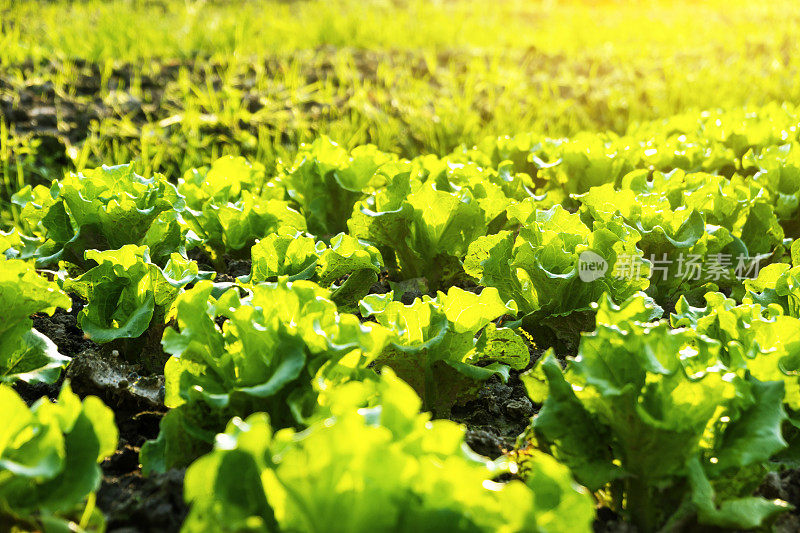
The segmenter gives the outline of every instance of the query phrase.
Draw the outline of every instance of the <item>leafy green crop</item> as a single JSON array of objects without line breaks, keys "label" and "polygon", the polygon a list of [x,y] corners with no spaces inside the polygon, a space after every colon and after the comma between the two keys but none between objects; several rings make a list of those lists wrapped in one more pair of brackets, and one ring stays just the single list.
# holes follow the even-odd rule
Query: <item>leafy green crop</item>
[{"label": "leafy green crop", "polygon": [[668,174],[656,172],[651,176],[644,170],[625,175],[618,190],[610,184],[597,187],[578,197],[582,206],[582,216],[587,220],[604,221],[619,216],[642,236],[639,245],[651,267],[650,295],[666,306],[673,304],[682,293],[695,302],[701,301],[703,293],[722,288],[742,292],[741,280],[753,273],[754,267],[761,259],[774,253],[782,254],[783,231],[759,187],[737,179],[730,180],[707,174],[688,174],[678,171]]},{"label": "leafy green crop", "polygon": [[503,464],[486,463],[463,447],[463,429],[449,421],[431,421],[427,414],[419,414],[420,402],[412,390],[386,369],[379,382],[350,383],[328,394],[325,410],[330,414],[300,433],[288,429],[274,433],[267,416],[255,413],[246,420],[233,419],[226,432],[217,437],[214,451],[194,463],[186,473],[186,497],[193,507],[182,531],[327,531],[331,532],[370,531],[415,532],[419,531],[512,532],[589,531],[593,515],[592,503],[584,489],[575,486],[566,469],[547,456],[537,456],[529,487],[519,481],[498,484],[491,479],[503,471]]},{"label": "leafy green crop", "polygon": [[681,114],[664,120],[632,125],[624,136],[614,132],[596,133],[580,132],[568,138],[551,139],[538,134],[526,133],[496,138],[486,138],[473,149],[451,154],[494,169],[510,166],[512,172],[526,173],[535,182],[537,195],[546,193],[549,206],[558,203],[571,204],[570,195],[585,193],[593,187],[605,185],[619,186],[627,173],[636,170],[671,172],[677,169],[692,173],[707,173],[731,178],[735,174],[754,177],[769,193],[769,198],[781,219],[788,220],[797,207],[798,187],[796,167],[797,155],[792,153],[792,144],[795,140],[793,110],[786,106],[768,105],[757,110],[733,109]]},{"label": "leafy green crop", "polygon": [[391,160],[394,156],[381,152],[371,145],[360,146],[349,153],[325,136],[317,139],[299,153],[294,164],[279,181],[285,187],[290,198],[298,204],[306,220],[308,229],[312,234],[322,237],[346,231],[348,219],[356,202],[362,199],[371,190],[382,184],[383,178],[376,174],[380,167]]},{"label": "leafy green crop", "polygon": [[505,231],[478,239],[471,244],[464,265],[466,272],[485,286],[496,287],[503,299],[512,299],[518,304],[520,316],[533,315],[529,319],[568,314],[588,309],[604,292],[608,292],[616,299],[621,301],[648,286],[647,264],[642,261],[642,253],[636,246],[640,237],[638,232],[623,223],[620,217],[611,217],[595,224],[593,229],[585,225],[578,214],[568,212],[559,205],[546,210],[535,209],[534,202],[527,200],[508,208],[510,221],[521,226],[517,232]]},{"label": "leafy green crop", "polygon": [[383,267],[383,260],[377,248],[343,233],[332,237],[329,246],[299,233],[282,235],[276,233],[268,236],[254,245],[251,250],[252,266],[248,282],[257,283],[268,281],[275,281],[283,275],[290,281],[301,279],[314,281],[331,290],[331,300],[341,307],[355,310],[360,299],[366,295],[373,284],[378,281],[378,276]]},{"label": "leafy green crop", "polygon": [[[424,408],[444,416],[461,393],[474,387],[476,381],[487,379],[495,373],[507,378],[509,368],[524,369],[529,361],[528,349],[520,337],[507,329],[487,328],[480,340],[475,337],[492,321],[506,314],[513,314],[517,311],[513,301],[504,302],[494,288],[486,288],[477,295],[452,286],[446,295],[440,291],[435,299],[425,296],[408,305],[392,300],[392,294],[368,296],[361,303],[362,316],[373,317],[393,334],[390,343],[377,359],[377,364],[390,366],[396,373],[413,387],[422,398]],[[475,366],[479,362],[490,362],[489,366]]]},{"label": "leafy green crop", "polygon": [[39,243],[38,239],[24,235],[17,228],[13,228],[11,231],[7,232],[0,231],[0,252],[8,259],[31,259],[35,257],[35,253]]},{"label": "leafy green crop", "polygon": [[172,254],[163,269],[151,262],[148,248],[144,246],[127,245],[117,250],[86,250],[86,260],[98,265],[78,277],[65,280],[64,288],[83,297],[89,302],[80,313],[78,319],[79,324],[89,338],[98,343],[105,343],[118,339],[137,338],[147,330],[155,316],[163,321],[170,306],[183,286],[208,277],[211,273],[201,273],[196,263],[186,259],[178,253]]},{"label": "leafy green crop", "polygon": [[800,319],[800,241],[794,241],[791,247],[791,265],[784,263],[776,263],[768,265],[760,270],[756,279],[745,280],[745,287],[747,294],[743,299],[743,303],[753,302],[761,304],[766,307],[772,304],[778,304],[785,314]]},{"label": "leafy green crop", "polygon": [[267,281],[276,281],[283,276],[290,280],[303,279],[312,279],[316,274],[320,255],[325,248],[324,243],[315,241],[313,238],[298,232],[283,234],[273,233],[260,240],[251,249],[251,273],[247,281],[253,283],[259,283]]},{"label": "leafy green crop", "polygon": [[[95,397],[87,397],[82,403],[66,383],[63,387],[55,404],[45,398],[40,400],[29,409],[24,402],[10,387],[0,384],[0,409],[3,413],[3,423],[0,429],[0,524],[10,529],[14,527],[32,531],[43,527],[45,532],[104,530],[102,516],[93,506],[93,493],[100,486],[101,472],[98,463],[113,453],[117,445],[117,432],[112,411]],[[88,497],[92,503],[85,506]]]},{"label": "leafy green crop", "polygon": [[770,380],[784,381],[785,392],[784,403],[793,410],[800,410],[800,381],[797,376],[800,369],[800,318],[782,315],[782,308],[775,304],[764,307],[758,303],[747,302],[737,305],[735,301],[719,293],[708,293],[705,297],[707,305],[703,308],[691,307],[685,299],[680,300],[671,318],[674,327],[689,327],[698,332],[721,342],[723,347],[724,362],[731,369],[745,370],[757,379],[764,381]]},{"label": "leafy green crop", "polygon": [[[118,420],[157,401],[163,373],[167,408],[158,437],[140,449],[145,474],[177,467],[165,480],[186,476],[187,531],[480,531],[557,533],[595,529],[662,531],[799,529],[775,494],[797,503],[787,483],[800,471],[800,109],[799,12],[790,0],[587,2],[380,1],[330,0],[243,2],[92,0],[0,3],[0,303],[5,304],[0,340],[0,531],[103,531],[93,492],[106,473],[98,501],[105,510],[116,482],[128,493],[116,510],[149,502],[151,482],[129,484],[139,467],[127,446],[100,470],[96,463],[113,449],[111,414],[93,398],[82,403],[64,385],[60,402],[24,406],[33,395],[53,393],[69,360],[56,351],[101,347],[68,372],[77,391],[114,384]],[[124,512],[108,518],[110,528],[159,529],[162,513]],[[523,414],[532,411],[516,380],[534,358],[537,364],[523,377],[536,415],[514,451],[505,449]],[[121,371],[104,385],[83,363]],[[488,464],[465,445],[500,457]],[[468,420],[470,432],[444,419]]]},{"label": "leafy green crop", "polygon": [[14,196],[14,202],[23,207],[22,216],[45,240],[36,252],[38,265],[51,265],[62,259],[87,270],[95,264],[83,254],[87,250],[114,250],[126,245],[147,245],[156,264],[164,264],[171,254],[183,250],[183,237],[180,225],[180,212],[186,207],[183,198],[163,176],[157,175],[147,179],[135,174],[132,165],[118,165],[69,174],[60,180],[55,180],[49,190],[42,186],[24,188]]},{"label": "leafy green crop", "polygon": [[486,233],[488,225],[493,219],[470,190],[466,188],[450,191],[440,189],[431,181],[420,183],[410,178],[410,173],[406,171],[393,175],[386,187],[357,205],[348,223],[350,235],[374,243],[382,252],[387,265],[396,277],[403,279],[426,278],[428,286],[432,290],[447,286],[464,275],[460,264],[467,252],[468,246],[476,239]]},{"label": "leafy green crop", "polygon": [[247,295],[241,297],[239,288],[232,288],[215,297],[213,284],[204,280],[179,296],[175,304],[177,327],[165,330],[162,344],[165,352],[172,356],[166,364],[166,405],[172,409],[163,420],[158,440],[149,442],[142,450],[142,460],[147,470],[158,471],[177,465],[185,465],[209,449],[216,433],[234,416],[246,416],[259,411],[269,413],[276,428],[303,424],[316,403],[317,387],[352,378],[357,379],[375,374],[366,367],[384,347],[386,335],[378,325],[366,323],[362,325],[354,315],[339,314],[335,304],[329,300],[330,292],[309,281],[285,281],[250,286]]},{"label": "leafy green crop", "polygon": [[205,246],[211,249],[217,259],[226,253],[234,255],[244,249],[249,250],[256,240],[277,232],[284,233],[291,230],[305,231],[307,225],[302,215],[291,208],[283,199],[285,193],[283,189],[265,181],[263,167],[249,163],[241,157],[226,156],[217,160],[211,166],[187,171],[179,181],[178,191],[186,197],[187,208],[184,217],[189,228]]},{"label": "leafy green crop", "polygon": [[530,198],[533,185],[529,177],[523,174],[513,174],[509,165],[501,166],[499,170],[483,167],[472,161],[460,161],[456,155],[441,158],[431,155],[416,157],[405,170],[410,170],[412,182],[431,183],[436,190],[451,193],[455,193],[462,190],[468,191],[483,211],[487,234],[495,233],[505,221],[505,209],[516,200]]},{"label": "leafy green crop", "polygon": [[700,524],[727,527],[755,528],[788,506],[781,501],[768,501],[751,495],[764,476],[766,462],[786,446],[780,430],[786,415],[783,409],[784,385],[783,381],[760,381],[754,376],[731,370],[719,359],[720,343],[689,329],[670,329],[666,322],[647,323],[650,312],[643,297],[637,296],[617,307],[606,297],[599,302],[596,331],[583,337],[577,357],[563,371],[552,354],[543,359],[537,372],[527,378],[532,395],[543,396],[535,375],[543,375],[548,383],[543,406],[531,426],[541,445],[551,448],[555,457],[569,466],[579,481],[594,491],[606,486],[614,505],[622,509],[643,532],[674,525],[694,515]]},{"label": "leafy green crop", "polygon": [[749,153],[746,163],[757,171],[753,178],[756,182],[760,184],[769,192],[771,203],[776,214],[783,220],[789,220],[796,218],[800,201],[800,152],[795,144],[785,144],[780,146],[772,146],[758,153],[754,152]]},{"label": "leafy green crop", "polygon": [[634,168],[624,153],[616,143],[616,136],[612,134],[606,136],[581,133],[565,142],[556,144],[557,148],[556,155],[550,155],[547,160],[559,162],[555,165],[547,166],[542,170],[543,177],[551,181],[551,187],[555,189],[554,185],[564,189],[567,194],[578,194],[586,192],[595,186],[607,184],[617,184],[622,177]]},{"label": "leafy green crop", "polygon": [[6,258],[0,254],[0,305],[5,316],[0,324],[0,383],[18,381],[54,383],[58,378],[61,370],[70,359],[58,353],[57,347],[50,339],[34,329],[30,315],[43,312],[52,315],[56,308],[69,309],[72,304],[71,299],[53,283],[38,274],[27,261]]}]

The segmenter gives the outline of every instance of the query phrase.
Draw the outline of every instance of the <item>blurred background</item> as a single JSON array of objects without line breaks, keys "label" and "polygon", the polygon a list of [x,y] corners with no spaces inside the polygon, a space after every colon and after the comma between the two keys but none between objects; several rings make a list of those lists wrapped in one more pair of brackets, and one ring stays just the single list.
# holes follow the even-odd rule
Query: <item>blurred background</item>
[{"label": "blurred background", "polygon": [[798,40],[800,11],[794,1],[577,1],[395,0],[199,1],[177,0],[49,1],[0,0],[0,201],[7,205],[10,195],[24,184],[46,183],[70,169],[134,161],[139,173],[162,172],[172,179],[223,154],[242,154],[271,168],[294,155],[299,145],[324,133],[348,148],[369,142],[407,158],[426,153],[444,154],[492,136],[533,132],[559,138],[587,130],[623,133],[639,122],[669,117],[679,112],[799,101],[800,97]]}]

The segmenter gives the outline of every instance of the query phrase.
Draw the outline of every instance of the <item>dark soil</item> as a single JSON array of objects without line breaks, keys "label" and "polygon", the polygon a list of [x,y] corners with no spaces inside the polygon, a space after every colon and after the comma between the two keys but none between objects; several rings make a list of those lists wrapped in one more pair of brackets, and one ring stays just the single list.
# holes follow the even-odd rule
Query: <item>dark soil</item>
[{"label": "dark soil", "polygon": [[251,258],[235,257],[225,255],[217,262],[213,261],[207,252],[200,248],[195,248],[188,252],[188,257],[198,263],[198,267],[202,271],[218,272],[215,281],[233,283],[237,281],[236,278],[250,275],[252,267]]},{"label": "dark soil", "polygon": [[70,294],[73,303],[70,310],[57,309],[52,317],[43,313],[32,315],[33,327],[51,339],[57,346],[61,354],[71,357],[86,351],[98,351],[100,346],[85,337],[77,322],[78,315],[87,302],[76,294]]},{"label": "dark soil", "polygon": [[638,529],[632,524],[616,513],[608,508],[603,507],[598,509],[597,516],[593,524],[593,531],[596,533],[638,533]]},{"label": "dark soil", "polygon": [[[99,346],[84,336],[83,332],[77,324],[77,315],[84,307],[85,301],[77,295],[71,294],[72,306],[70,310],[57,309],[52,316],[42,313],[32,315],[34,329],[45,335],[56,344],[60,354],[72,357],[85,352],[99,351]],[[58,382],[51,384],[16,382],[14,388],[27,404],[31,405],[40,398],[47,397],[54,401],[56,400],[64,380],[64,374]]]},{"label": "dark soil", "polygon": [[82,331],[77,325],[77,315],[84,303],[74,296],[71,311],[58,310],[52,317],[45,315],[33,315],[34,326],[56,343],[61,353],[73,357],[72,361],[60,381],[54,385],[17,383],[13,386],[29,405],[43,397],[56,399],[64,380],[69,380],[73,391],[81,397],[97,396],[114,411],[119,434],[119,443],[116,452],[101,464],[103,475],[102,483],[97,495],[97,506],[107,515],[108,532],[166,533],[179,531],[188,509],[183,500],[183,470],[172,470],[162,475],[142,476],[138,453],[145,440],[157,438],[160,421],[167,409],[164,405],[164,375],[147,373],[144,365],[127,363],[114,351],[100,350],[100,346],[85,338]]},{"label": "dark soil", "polygon": [[145,532],[149,533],[178,532],[189,510],[183,501],[183,484],[185,471],[181,470],[171,470],[163,474],[152,475],[146,478],[136,471],[121,475],[115,475],[104,469],[103,483],[98,493],[98,505],[107,515],[108,533],[133,533]]},{"label": "dark soil", "polygon": [[503,383],[496,375],[489,379],[480,389],[475,399],[452,408],[450,419],[467,425],[466,442],[474,451],[491,459],[496,459],[513,448],[517,437],[524,432],[536,410],[534,405],[529,399],[518,372],[513,370],[507,384]]},{"label": "dark soil", "polygon": [[761,485],[758,491],[758,495],[768,499],[780,499],[785,501],[794,507],[792,511],[781,516],[776,522],[774,529],[777,533],[786,533],[800,531],[800,469],[796,468],[794,469],[788,469],[781,472],[772,472],[768,473],[765,480]]},{"label": "dark soil", "polygon": [[160,375],[139,376],[141,369],[109,356],[98,357],[90,353],[74,358],[66,374],[76,393],[82,396],[91,394],[99,397],[114,410],[120,437],[117,452],[101,464],[104,474],[102,484],[97,494],[99,508],[108,516],[108,531],[143,532],[167,532],[178,531],[188,509],[183,500],[183,471],[170,471],[162,475],[143,477],[139,461],[139,452],[145,441],[157,437],[160,421],[166,411],[163,401],[164,377]]}]

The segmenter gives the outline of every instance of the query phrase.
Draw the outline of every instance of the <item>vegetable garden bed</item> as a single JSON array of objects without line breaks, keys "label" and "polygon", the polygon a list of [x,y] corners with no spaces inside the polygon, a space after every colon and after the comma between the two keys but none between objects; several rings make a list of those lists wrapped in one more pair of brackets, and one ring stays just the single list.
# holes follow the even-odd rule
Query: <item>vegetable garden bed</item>
[{"label": "vegetable garden bed", "polygon": [[[66,505],[11,512],[20,523],[54,524],[58,516],[90,530],[105,512],[109,528],[204,530],[208,527],[314,529],[318,519],[338,516],[344,529],[362,529],[375,517],[368,508],[343,514],[323,504],[341,497],[365,506],[372,494],[413,499],[379,515],[387,529],[416,527],[417,521],[457,520],[458,527],[494,530],[617,528],[760,527],[771,522],[792,528],[795,485],[793,417],[800,388],[793,370],[799,321],[796,300],[798,190],[793,162],[795,110],[768,106],[751,112],[698,115],[687,129],[688,116],[646,126],[628,136],[554,141],[526,136],[488,141],[474,150],[404,160],[367,146],[348,151],[321,137],[275,176],[241,158],[224,157],[171,183],[158,175],[145,179],[123,165],[70,174],[49,186],[24,187],[12,197],[26,226],[4,234],[4,297],[12,317],[4,377],[41,418],[43,396],[71,406],[70,392],[101,399],[110,409],[90,416],[103,442],[113,439],[112,414],[119,432],[118,445],[99,456],[103,481],[83,512]],[[468,489],[483,508],[423,495],[440,482]],[[44,497],[42,466],[8,470]],[[421,485],[404,475],[423,466],[436,478]],[[462,455],[460,441],[485,457]],[[543,486],[559,489],[542,501]],[[376,460],[387,470],[375,478]]]},{"label": "vegetable garden bed", "polygon": [[89,532],[559,532],[800,531],[800,88],[795,73],[798,18],[792,2],[650,2],[631,5],[589,2],[415,2],[261,2],[0,2],[0,531]]}]

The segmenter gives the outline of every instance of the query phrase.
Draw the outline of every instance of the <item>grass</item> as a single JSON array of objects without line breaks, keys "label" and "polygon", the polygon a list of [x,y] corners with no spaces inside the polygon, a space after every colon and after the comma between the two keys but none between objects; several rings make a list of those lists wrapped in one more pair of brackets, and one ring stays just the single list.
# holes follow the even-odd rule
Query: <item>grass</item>
[{"label": "grass", "polygon": [[506,0],[487,2],[480,0],[373,0],[365,3],[354,0],[265,1],[139,0],[28,2],[4,0],[4,60],[15,61],[76,57],[92,61],[111,59],[127,61],[151,57],[193,57],[197,54],[253,55],[329,46],[371,49],[401,49],[450,50],[458,48],[538,50],[544,53],[574,56],[593,49],[611,59],[707,52],[711,50],[742,51],[749,45],[782,48],[786,38],[796,35],[797,14],[792,1],[757,2],[741,0],[606,2]]}]

